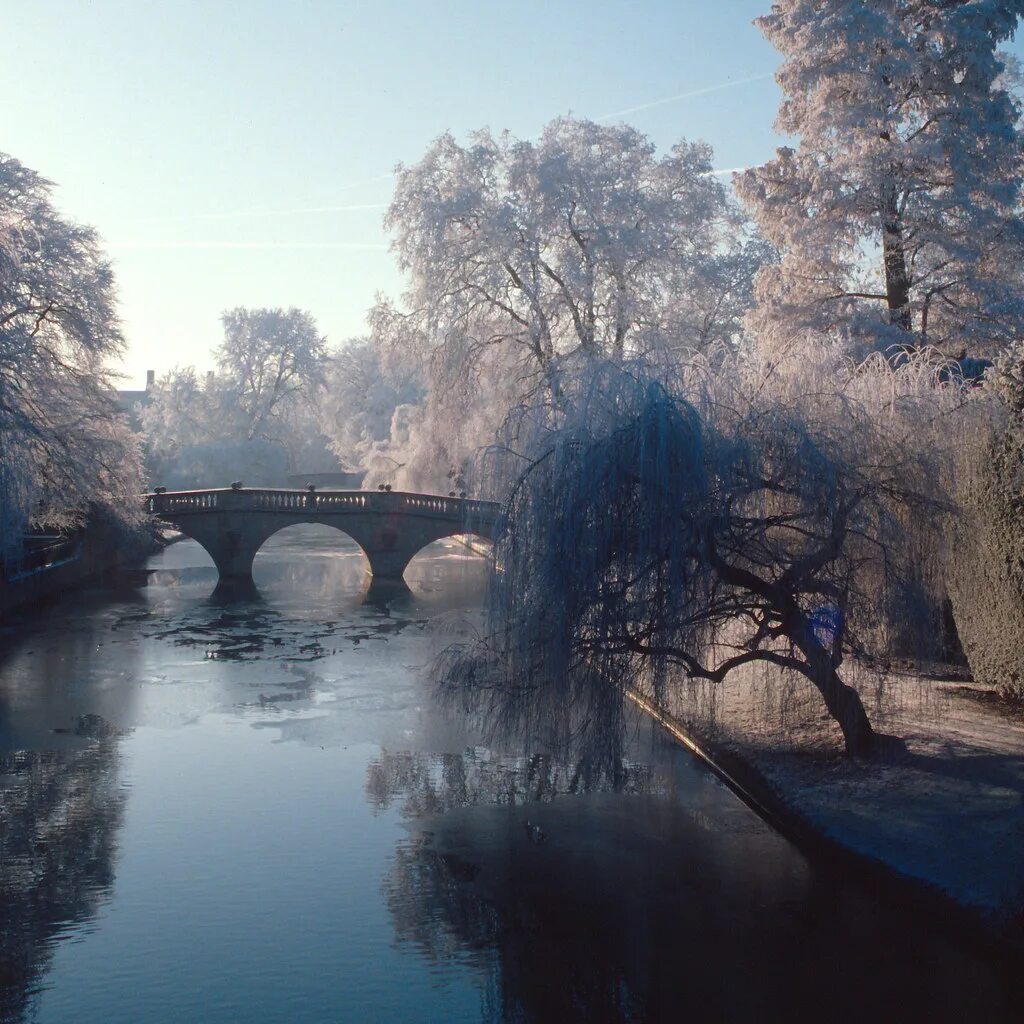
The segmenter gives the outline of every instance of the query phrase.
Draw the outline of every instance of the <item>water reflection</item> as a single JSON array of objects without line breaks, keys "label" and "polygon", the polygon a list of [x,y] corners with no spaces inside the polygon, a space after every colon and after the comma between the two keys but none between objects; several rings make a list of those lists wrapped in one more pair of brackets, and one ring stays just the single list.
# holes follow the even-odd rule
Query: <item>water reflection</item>
[{"label": "water reflection", "polygon": [[142,629],[147,638],[171,643],[175,646],[198,648],[208,659],[229,660],[256,660],[266,658],[294,660],[313,660],[323,655],[323,642],[334,635],[336,622],[329,620],[316,624],[294,621],[258,600],[241,603],[234,601],[225,606],[212,599],[195,604],[192,608],[168,621],[160,616],[152,616]]},{"label": "water reflection", "polygon": [[375,577],[371,577],[364,593],[363,600],[364,604],[385,609],[393,607],[408,607],[416,601],[414,593],[405,580],[380,579]]},{"label": "water reflection", "polygon": [[352,598],[367,588],[369,564],[361,549],[342,531],[323,524],[297,524],[279,531],[268,539],[257,554],[253,566],[253,579],[259,587],[281,592],[303,591],[320,603],[336,604],[341,594]]},{"label": "water reflection", "polygon": [[[521,757],[501,756],[480,746],[457,753],[383,752],[368,765],[366,790],[371,804],[380,811],[399,801],[404,815],[419,824],[410,841],[399,846],[383,889],[399,941],[416,947],[428,960],[439,965],[465,958],[486,972],[483,1021],[631,1020],[641,1007],[619,965],[609,963],[608,948],[580,942],[578,928],[594,922],[579,916],[584,907],[552,904],[548,893],[538,904],[512,864],[522,857],[525,870],[550,843],[562,848],[568,823],[565,805],[550,813],[558,797],[609,794],[621,797],[668,796],[670,781],[641,762],[565,761],[545,752]],[[502,898],[494,900],[496,882]]]},{"label": "water reflection", "polygon": [[603,792],[639,794],[652,792],[664,786],[666,780],[654,777],[649,766],[622,760],[609,767],[606,762],[595,763],[584,759],[568,762],[545,753],[511,757],[498,755],[484,747],[472,747],[461,753],[383,752],[368,765],[366,788],[368,798],[375,809],[384,810],[400,799],[406,817],[416,818],[446,813],[457,808],[550,802],[559,796]]},{"label": "water reflection", "polygon": [[21,751],[0,758],[0,1021],[14,1023],[30,1016],[30,1006],[53,956],[53,942],[67,927],[89,919],[113,887],[117,834],[123,818],[126,795],[118,780],[118,740],[108,737],[78,750]]},{"label": "water reflection", "polygon": [[[607,928],[595,933],[600,904],[565,899],[556,888],[537,893],[519,885],[496,902],[476,888],[477,867],[454,854],[440,852],[424,842],[400,849],[385,892],[399,940],[411,944],[434,963],[443,963],[473,950],[475,963],[488,972],[481,1018],[486,1021],[519,1022],[574,1021],[603,1022],[678,1018],[649,1016],[645,999],[633,987],[635,981],[626,974],[620,948],[608,944]],[[645,948],[631,951],[637,959],[656,952]]]},{"label": "water reflection", "polygon": [[470,962],[486,975],[483,1021],[522,1022],[566,1021],[799,1020],[859,1021],[869,1014],[887,1019],[1014,1020],[1022,1009],[1019,987],[982,958],[964,957],[956,938],[820,865],[811,865],[693,765],[654,743],[650,765],[628,764],[621,784],[604,776],[588,788],[575,768],[543,758],[500,759],[476,749],[457,755],[386,754],[369,766],[367,796],[377,808],[399,799],[411,821],[409,838],[398,845],[383,889],[398,940],[438,966]]},{"label": "water reflection", "polygon": [[[262,591],[244,600],[236,593],[232,600],[222,600],[215,591],[208,598],[171,609],[161,602],[142,612],[130,612],[118,618],[112,625],[113,630],[139,631],[148,639],[200,650],[206,658],[233,661],[261,661],[266,660],[315,661],[337,651],[339,645],[393,635],[409,627],[420,628],[427,622],[414,600],[402,606],[367,604],[339,610],[324,618],[326,609],[305,593],[301,594],[301,608],[284,607]],[[161,573],[160,586],[174,573]]]}]

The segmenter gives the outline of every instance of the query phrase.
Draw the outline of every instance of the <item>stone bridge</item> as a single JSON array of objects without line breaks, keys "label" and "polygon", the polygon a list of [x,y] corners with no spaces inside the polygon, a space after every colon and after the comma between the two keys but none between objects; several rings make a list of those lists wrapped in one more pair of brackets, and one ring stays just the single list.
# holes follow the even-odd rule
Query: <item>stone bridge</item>
[{"label": "stone bridge", "polygon": [[145,497],[149,513],[197,541],[214,560],[222,583],[251,583],[254,557],[264,542],[279,530],[299,523],[316,523],[336,527],[354,540],[366,554],[374,581],[400,581],[411,558],[427,544],[451,535],[474,534],[493,540],[499,509],[497,502],[394,491],[334,491],[237,488],[152,493]]}]

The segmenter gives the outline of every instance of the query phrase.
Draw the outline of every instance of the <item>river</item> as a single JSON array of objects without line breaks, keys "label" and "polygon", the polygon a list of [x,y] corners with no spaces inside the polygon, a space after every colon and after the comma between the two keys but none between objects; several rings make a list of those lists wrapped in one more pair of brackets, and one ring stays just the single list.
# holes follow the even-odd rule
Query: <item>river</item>
[{"label": "river", "polygon": [[615,779],[590,775],[548,754],[483,743],[456,714],[434,704],[427,668],[439,649],[474,625],[482,587],[483,563],[453,542],[435,546],[410,566],[411,598],[386,605],[364,603],[363,556],[328,528],[296,527],[277,535],[260,551],[254,572],[261,598],[236,605],[215,599],[213,565],[195,542],[176,543],[118,586],[81,591],[0,627],[0,1020],[15,1022],[519,1022],[687,1020],[1021,1020],[1023,1007],[1006,974],[953,930],[892,903],[829,865],[813,864],[756,817],[685,752],[639,718],[632,721],[626,759]]}]

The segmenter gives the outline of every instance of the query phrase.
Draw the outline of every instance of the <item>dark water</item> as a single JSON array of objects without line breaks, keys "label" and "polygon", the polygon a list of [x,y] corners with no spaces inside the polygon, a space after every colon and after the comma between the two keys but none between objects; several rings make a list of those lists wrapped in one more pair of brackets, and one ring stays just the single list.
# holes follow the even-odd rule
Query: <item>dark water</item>
[{"label": "dark water", "polygon": [[938,922],[920,918],[825,867],[811,865],[677,748],[636,722],[627,760],[613,781],[541,754],[487,748],[433,704],[421,669],[441,645],[472,623],[482,567],[454,546],[416,562],[410,573],[415,600],[383,608],[362,604],[362,556],[313,529],[279,535],[259,556],[256,574],[263,600],[235,606],[210,599],[215,573],[197,546],[183,542],[153,560],[148,585],[77,594],[37,616],[6,624],[0,639],[0,1020],[53,1022],[284,1021],[1001,1020],[1024,1020],[1007,976]]}]

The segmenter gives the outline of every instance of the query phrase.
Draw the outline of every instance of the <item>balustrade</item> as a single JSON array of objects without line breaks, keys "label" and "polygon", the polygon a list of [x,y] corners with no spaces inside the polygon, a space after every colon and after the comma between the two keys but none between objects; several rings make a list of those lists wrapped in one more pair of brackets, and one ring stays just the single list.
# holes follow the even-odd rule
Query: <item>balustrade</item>
[{"label": "balustrade", "polygon": [[150,512],[156,514],[180,511],[212,510],[219,506],[217,491],[172,492],[147,496],[147,507]]}]

